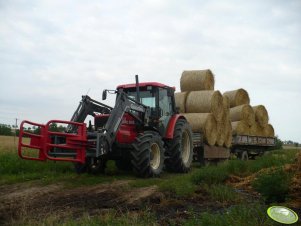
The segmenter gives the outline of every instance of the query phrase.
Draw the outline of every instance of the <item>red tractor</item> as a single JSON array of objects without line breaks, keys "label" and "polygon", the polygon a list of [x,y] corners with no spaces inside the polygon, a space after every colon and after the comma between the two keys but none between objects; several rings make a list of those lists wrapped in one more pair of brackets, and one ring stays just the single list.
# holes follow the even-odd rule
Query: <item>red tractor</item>
[{"label": "red tractor", "polygon": [[[116,94],[116,102],[113,108],[92,99],[88,96],[83,96],[81,101],[70,121],[52,120],[45,125],[26,121],[21,122],[18,152],[20,157],[25,159],[46,161],[44,160],[67,161],[74,162],[75,168],[78,173],[88,172],[93,173],[104,171],[107,160],[115,160],[117,167],[124,170],[133,170],[138,176],[147,177],[160,175],[164,167],[169,171],[178,172],[187,172],[190,168],[193,157],[193,149],[192,130],[185,118],[179,114],[175,104],[174,92],[176,88],[155,82],[139,83],[137,75],[135,84],[119,85],[116,90],[104,90],[102,99],[105,100],[108,92]],[[65,132],[55,132],[50,129],[53,123],[65,124]],[[25,124],[39,127],[40,134],[30,133],[24,130]],[[88,128],[84,122],[88,115],[94,116],[94,125],[90,122]],[[25,150],[37,150],[37,156],[33,156]],[[25,142],[23,137],[29,137],[30,143]]]}]

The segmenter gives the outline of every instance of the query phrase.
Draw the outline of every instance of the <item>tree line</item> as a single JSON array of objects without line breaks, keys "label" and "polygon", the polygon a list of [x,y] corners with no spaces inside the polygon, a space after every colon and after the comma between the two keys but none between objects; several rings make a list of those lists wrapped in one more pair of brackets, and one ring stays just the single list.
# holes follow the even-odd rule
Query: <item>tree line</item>
[{"label": "tree line", "polygon": [[[12,126],[10,125],[4,124],[0,124],[0,135],[9,136],[17,135],[18,136],[20,130],[13,125]],[[56,123],[52,123],[51,125],[50,123],[49,131],[57,132],[61,132],[65,131],[66,127],[65,127],[61,125],[57,125]],[[25,127],[24,130],[26,132],[28,132],[36,134],[40,134],[40,127],[34,126],[30,127]]]}]

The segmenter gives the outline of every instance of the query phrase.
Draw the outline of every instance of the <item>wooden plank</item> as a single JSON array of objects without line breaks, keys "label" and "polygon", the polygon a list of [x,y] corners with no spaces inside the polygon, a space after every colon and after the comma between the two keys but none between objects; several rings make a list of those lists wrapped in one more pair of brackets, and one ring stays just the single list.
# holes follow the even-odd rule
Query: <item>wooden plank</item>
[{"label": "wooden plank", "polygon": [[204,158],[207,159],[228,159],[230,156],[230,150],[228,149],[227,148],[214,146],[204,145]]}]

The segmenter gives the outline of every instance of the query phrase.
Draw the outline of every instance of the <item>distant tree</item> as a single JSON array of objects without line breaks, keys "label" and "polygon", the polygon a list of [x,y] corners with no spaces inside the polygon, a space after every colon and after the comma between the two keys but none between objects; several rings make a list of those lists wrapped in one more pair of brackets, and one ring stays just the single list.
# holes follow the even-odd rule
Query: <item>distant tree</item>
[{"label": "distant tree", "polygon": [[275,149],[283,149],[283,141],[281,141],[281,140],[276,134],[275,138],[276,142],[275,145]]},{"label": "distant tree", "polygon": [[2,124],[0,124],[0,135],[3,135],[8,136],[12,135],[12,133],[10,125]]}]

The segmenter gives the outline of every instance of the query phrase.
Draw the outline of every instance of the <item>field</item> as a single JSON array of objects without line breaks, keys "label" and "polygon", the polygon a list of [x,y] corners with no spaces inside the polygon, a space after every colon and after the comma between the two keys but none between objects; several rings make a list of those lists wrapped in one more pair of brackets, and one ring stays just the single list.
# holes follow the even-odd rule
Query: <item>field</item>
[{"label": "field", "polygon": [[[262,226],[281,225],[272,221],[266,214],[266,209],[272,205],[284,205],[293,209],[301,216],[301,155],[300,150],[279,150],[273,151],[257,159],[244,162],[234,158],[221,164],[202,167],[195,162],[193,168],[188,174],[179,174],[163,173],[160,178],[140,179],[135,177],[131,172],[119,171],[115,166],[114,162],[110,162],[105,174],[99,175],[75,174],[72,164],[59,162],[41,162],[21,160],[17,155],[16,146],[13,137],[0,136],[0,225],[161,225],[195,225],[218,226],[227,225]],[[300,221],[294,225],[301,225]]]}]

